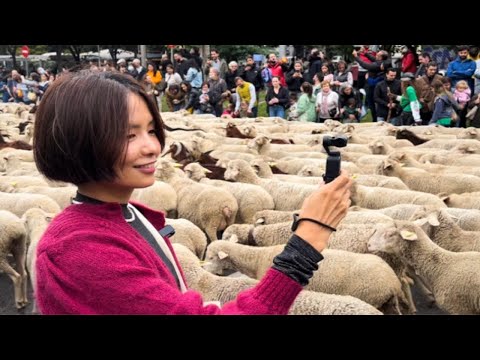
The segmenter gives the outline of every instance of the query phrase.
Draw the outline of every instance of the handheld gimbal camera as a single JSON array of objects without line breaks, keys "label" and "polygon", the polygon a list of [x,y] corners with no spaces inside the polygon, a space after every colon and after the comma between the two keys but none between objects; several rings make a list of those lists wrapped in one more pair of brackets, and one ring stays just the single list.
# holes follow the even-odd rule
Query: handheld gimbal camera
[{"label": "handheld gimbal camera", "polygon": [[338,151],[330,151],[329,146],[341,147],[345,147],[347,145],[348,139],[346,136],[340,135],[335,137],[327,136],[323,136],[323,145],[328,155],[326,162],[326,166],[325,173],[323,177],[325,184],[326,184],[332,181],[340,174],[341,162],[341,153]]}]

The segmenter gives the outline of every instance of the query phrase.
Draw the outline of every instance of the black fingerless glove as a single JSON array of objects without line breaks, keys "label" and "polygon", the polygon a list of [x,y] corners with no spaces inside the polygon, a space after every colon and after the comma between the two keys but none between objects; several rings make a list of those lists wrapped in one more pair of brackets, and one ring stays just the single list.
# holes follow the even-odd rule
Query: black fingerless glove
[{"label": "black fingerless glove", "polygon": [[293,233],[282,253],[281,253],[274,258],[272,267],[288,276],[303,286],[307,285],[314,271],[318,269],[318,263],[324,258],[321,254],[307,242]]}]

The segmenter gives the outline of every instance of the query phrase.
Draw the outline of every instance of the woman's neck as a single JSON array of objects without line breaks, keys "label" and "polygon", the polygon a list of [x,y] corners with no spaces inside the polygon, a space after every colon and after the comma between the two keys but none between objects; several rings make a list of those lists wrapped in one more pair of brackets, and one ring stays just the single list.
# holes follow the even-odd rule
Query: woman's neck
[{"label": "woman's neck", "polygon": [[105,202],[111,203],[113,202],[122,204],[126,204],[129,200],[133,191],[130,189],[120,188],[111,183],[90,182],[78,185],[78,192],[89,197]]}]

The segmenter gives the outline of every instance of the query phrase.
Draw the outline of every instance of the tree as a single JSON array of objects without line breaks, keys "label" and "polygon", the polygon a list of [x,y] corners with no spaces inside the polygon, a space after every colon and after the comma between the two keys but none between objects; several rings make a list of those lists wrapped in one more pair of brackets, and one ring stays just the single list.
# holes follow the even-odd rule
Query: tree
[{"label": "tree", "polygon": [[16,58],[16,52],[19,45],[2,45],[0,46],[0,50],[2,53],[6,53],[5,52],[11,55],[12,56],[13,68],[15,68],[17,67]]},{"label": "tree", "polygon": [[228,62],[233,60],[236,61],[243,61],[247,55],[257,54],[261,54],[266,55],[274,50],[274,45],[210,45],[210,49],[215,49],[219,51],[221,57],[225,59]]}]

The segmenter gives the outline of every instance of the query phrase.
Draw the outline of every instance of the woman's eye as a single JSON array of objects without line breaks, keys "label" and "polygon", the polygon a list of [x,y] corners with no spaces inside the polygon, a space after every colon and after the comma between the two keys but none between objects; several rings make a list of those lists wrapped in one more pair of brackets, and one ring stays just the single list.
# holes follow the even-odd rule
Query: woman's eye
[{"label": "woman's eye", "polygon": [[130,140],[134,138],[135,136],[135,134],[129,134],[127,137],[128,140]]},{"label": "woman's eye", "polygon": [[156,135],[156,131],[153,129],[149,131],[149,134],[157,136]]}]

